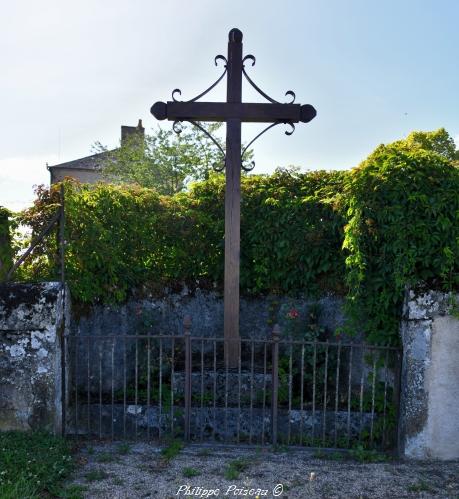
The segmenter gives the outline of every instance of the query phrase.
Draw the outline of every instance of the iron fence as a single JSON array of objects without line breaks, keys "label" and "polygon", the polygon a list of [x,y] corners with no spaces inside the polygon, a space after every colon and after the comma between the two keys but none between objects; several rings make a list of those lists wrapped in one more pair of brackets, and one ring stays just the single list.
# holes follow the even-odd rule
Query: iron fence
[{"label": "iron fence", "polygon": [[205,442],[266,445],[292,445],[333,448],[351,448],[357,444],[383,450],[396,449],[401,352],[396,348],[338,341],[305,341],[282,338],[278,325],[267,339],[241,339],[236,342],[239,353],[237,366],[231,366],[224,360],[225,339],[191,336],[190,321],[185,321],[183,335],[169,336],[149,334],[80,336],[69,335],[65,337],[66,387],[66,434],[92,438],[160,440],[176,437],[195,442]]}]

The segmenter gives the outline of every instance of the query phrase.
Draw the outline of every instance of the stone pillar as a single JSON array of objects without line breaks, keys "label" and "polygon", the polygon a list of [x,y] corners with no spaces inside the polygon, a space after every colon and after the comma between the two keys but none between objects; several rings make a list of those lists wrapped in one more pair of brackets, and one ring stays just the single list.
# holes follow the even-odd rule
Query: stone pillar
[{"label": "stone pillar", "polygon": [[459,459],[459,318],[455,315],[453,303],[459,303],[459,296],[453,296],[446,293],[427,291],[416,293],[409,290],[405,301],[401,326],[401,334],[404,354],[402,370],[400,420],[400,446],[402,455],[409,458],[420,459]]},{"label": "stone pillar", "polygon": [[68,311],[63,302],[63,294],[59,283],[22,284],[11,283],[0,285],[0,430],[46,430],[59,434],[62,430],[62,338],[64,327],[64,314]]}]

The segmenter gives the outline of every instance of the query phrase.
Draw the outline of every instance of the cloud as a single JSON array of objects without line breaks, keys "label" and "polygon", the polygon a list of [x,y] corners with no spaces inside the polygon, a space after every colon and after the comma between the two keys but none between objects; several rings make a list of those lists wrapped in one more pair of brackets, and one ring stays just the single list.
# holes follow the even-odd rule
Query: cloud
[{"label": "cloud", "polygon": [[34,198],[33,185],[49,184],[49,173],[46,168],[46,161],[52,164],[57,162],[57,156],[51,156],[46,158],[40,157],[16,157],[0,159],[0,205],[5,206],[12,210],[19,210],[31,204]]}]

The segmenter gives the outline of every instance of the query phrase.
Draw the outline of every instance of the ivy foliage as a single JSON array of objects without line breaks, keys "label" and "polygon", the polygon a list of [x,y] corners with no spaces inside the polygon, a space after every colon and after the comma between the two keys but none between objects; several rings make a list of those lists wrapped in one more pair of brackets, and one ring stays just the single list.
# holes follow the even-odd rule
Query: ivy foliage
[{"label": "ivy foliage", "polygon": [[7,209],[0,206],[0,281],[5,278],[8,271],[11,267],[13,262],[13,253],[11,237],[10,213]]},{"label": "ivy foliage", "polygon": [[459,284],[459,169],[449,160],[447,155],[421,147],[410,147],[410,135],[406,142],[400,141],[386,146],[380,145],[370,157],[347,176],[344,193],[341,198],[342,206],[346,211],[347,222],[343,247],[347,254],[346,260],[347,306],[348,316],[365,327],[369,339],[378,342],[396,341],[402,301],[405,288],[423,283],[429,286],[448,290],[457,288]]},{"label": "ivy foliage", "polygon": [[[194,285],[222,286],[223,280],[224,250],[224,176],[212,175],[209,180],[194,184],[188,192],[169,197],[159,195],[156,191],[136,186],[119,186],[106,184],[88,185],[66,181],[66,272],[74,297],[83,302],[115,302],[125,300],[130,290],[144,286],[157,289],[185,282]],[[339,184],[343,183],[344,173],[317,172],[305,175],[280,170],[272,176],[247,176],[242,178],[241,253],[241,289],[249,293],[312,293],[340,287],[344,270],[344,261],[341,251],[343,219],[335,210],[329,198]],[[54,185],[52,191],[41,188],[35,205],[23,215],[23,220],[37,232],[43,227],[58,203],[58,187]],[[26,272],[35,278],[51,274],[57,267],[55,237],[36,253]],[[48,268],[43,268],[43,258],[47,254],[49,263]]]},{"label": "ivy foliage", "polygon": [[333,290],[342,291],[342,277],[344,273],[344,256],[341,250],[344,220],[342,214],[334,207],[334,195],[342,190],[347,173],[341,171],[329,172],[320,171],[303,174],[286,171],[279,171],[272,176],[248,177],[243,181],[241,233],[241,283],[244,288],[254,293],[271,292],[282,294],[314,293],[318,291]]}]

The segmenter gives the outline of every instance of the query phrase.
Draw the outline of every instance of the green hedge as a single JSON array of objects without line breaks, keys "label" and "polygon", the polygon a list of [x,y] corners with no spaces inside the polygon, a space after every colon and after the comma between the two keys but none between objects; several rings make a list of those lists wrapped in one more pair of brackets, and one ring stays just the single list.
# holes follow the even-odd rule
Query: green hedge
[{"label": "green hedge", "polygon": [[[189,193],[168,197],[160,196],[152,190],[129,186],[123,187],[104,184],[93,186],[66,182],[66,272],[74,297],[83,302],[111,302],[124,300],[132,289],[144,286],[158,288],[179,283],[222,285],[224,257],[224,176],[216,176],[205,182],[195,184]],[[316,293],[322,290],[341,289],[344,270],[344,259],[341,251],[343,218],[334,208],[329,198],[343,183],[346,174],[321,172],[305,175],[293,175],[284,171],[274,175],[244,177],[242,182],[241,249],[241,287],[243,292],[254,293]],[[56,188],[52,193],[41,189],[35,206],[24,215],[23,221],[30,223],[37,233],[55,208],[58,201]],[[55,241],[52,237],[23,272],[35,278],[51,275],[53,267],[57,266]],[[48,267],[43,265],[43,254],[50,256]]]},{"label": "green hedge", "polygon": [[401,146],[390,145],[380,147],[347,178],[343,204],[347,208],[344,247],[346,254],[346,279],[348,286],[348,313],[356,321],[365,324],[371,340],[382,341],[389,336],[395,341],[396,336],[390,331],[397,331],[404,288],[422,283],[432,288],[455,289],[459,286],[459,169],[442,155],[421,149],[409,150]]},{"label": "green hedge", "polygon": [[10,214],[9,210],[0,206],[0,281],[4,279],[8,271],[11,267],[13,262],[13,254],[10,229],[10,219],[9,221]]},{"label": "green hedge", "polygon": [[[281,170],[272,175],[244,176],[242,181],[241,222],[241,289],[243,293],[307,294],[311,295],[332,291],[346,295],[348,316],[353,324],[365,329],[371,341],[396,343],[402,299],[405,287],[423,282],[427,285],[447,289],[458,288],[459,281],[459,171],[452,161],[437,153],[400,141],[388,146],[381,146],[358,167],[350,171],[297,173]],[[221,287],[223,282],[224,242],[224,176],[215,174],[207,181],[194,184],[189,192],[170,197],[159,196],[155,191],[138,187],[101,184],[94,186],[66,182],[67,253],[66,270],[73,296],[81,302],[118,302],[126,299],[133,289],[159,290],[182,282]],[[22,215],[22,221],[39,231],[58,204],[57,190],[39,189],[35,206]],[[22,272],[25,277],[48,278],[57,269],[55,238],[51,238]]]}]

